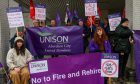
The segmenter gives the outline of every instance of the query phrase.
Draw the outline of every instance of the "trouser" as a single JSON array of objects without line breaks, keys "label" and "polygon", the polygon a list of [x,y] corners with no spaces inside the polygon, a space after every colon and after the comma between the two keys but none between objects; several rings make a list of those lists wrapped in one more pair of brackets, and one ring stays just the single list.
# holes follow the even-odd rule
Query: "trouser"
[{"label": "trouser", "polygon": [[12,82],[12,84],[28,84],[29,78],[30,78],[28,69],[29,68],[26,67],[22,68],[20,73],[15,72],[14,70],[10,70],[10,78]]},{"label": "trouser", "polygon": [[119,77],[122,78],[123,78],[125,74],[125,70],[128,59],[129,55],[128,53],[124,53],[124,55],[119,55]]},{"label": "trouser", "polygon": [[89,41],[88,43],[88,39],[84,39],[84,49],[83,53],[86,53],[86,49],[87,49]]}]

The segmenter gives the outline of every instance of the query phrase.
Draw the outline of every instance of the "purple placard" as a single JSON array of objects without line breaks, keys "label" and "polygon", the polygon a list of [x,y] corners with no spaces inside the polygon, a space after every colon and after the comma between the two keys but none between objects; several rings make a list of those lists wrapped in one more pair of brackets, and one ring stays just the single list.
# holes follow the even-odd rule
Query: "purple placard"
[{"label": "purple placard", "polygon": [[18,12],[22,12],[22,11],[21,7],[9,7],[11,8],[7,8],[6,11],[7,13]]},{"label": "purple placard", "polygon": [[135,41],[134,46],[134,52],[135,60],[136,74],[137,80],[137,84],[140,84],[140,71],[139,73],[140,67],[140,30],[135,30],[134,37],[134,43]]},{"label": "purple placard", "polygon": [[[30,80],[31,84],[104,84],[104,78],[100,76],[101,74],[101,54],[99,53],[95,53],[93,54],[84,54],[78,55],[68,56],[57,58],[52,59],[52,58],[41,60],[29,62],[29,66],[31,66],[32,62],[39,62],[46,60],[47,62],[47,68],[48,70],[43,72],[30,74]],[[42,69],[43,69],[43,65],[45,69],[46,65],[42,63],[43,64],[39,63],[40,64],[34,64],[35,67],[29,68],[30,70],[36,67],[38,68],[38,71]],[[30,73],[32,73],[31,71]]]},{"label": "purple placard", "polygon": [[29,48],[28,48],[30,51],[34,56],[39,55],[37,56],[42,55],[60,55],[75,54],[79,54],[83,53],[83,36],[82,38],[83,29],[78,26],[66,26],[62,27],[51,27],[37,28],[31,27],[33,28],[27,28],[26,36],[27,40],[27,44]]},{"label": "purple placard", "polygon": [[85,3],[97,3],[97,0],[85,0]]},{"label": "purple placard", "polygon": [[102,59],[107,59],[118,60],[119,58],[119,57],[118,53],[102,53]]}]

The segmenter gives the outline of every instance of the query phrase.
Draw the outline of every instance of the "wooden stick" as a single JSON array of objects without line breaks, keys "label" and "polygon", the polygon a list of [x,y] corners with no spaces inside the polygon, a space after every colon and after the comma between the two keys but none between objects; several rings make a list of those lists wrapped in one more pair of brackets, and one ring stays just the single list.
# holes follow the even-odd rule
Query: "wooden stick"
[{"label": "wooden stick", "polygon": [[4,72],[5,73],[7,78],[10,79],[4,67],[2,68]]},{"label": "wooden stick", "polygon": [[91,21],[90,19],[91,25],[91,33],[92,31],[92,16],[90,16]]},{"label": "wooden stick", "polygon": [[109,77],[108,80],[108,84],[112,84],[111,79],[111,77]]},{"label": "wooden stick", "polygon": [[19,36],[18,33],[18,28],[16,28],[16,35]]}]

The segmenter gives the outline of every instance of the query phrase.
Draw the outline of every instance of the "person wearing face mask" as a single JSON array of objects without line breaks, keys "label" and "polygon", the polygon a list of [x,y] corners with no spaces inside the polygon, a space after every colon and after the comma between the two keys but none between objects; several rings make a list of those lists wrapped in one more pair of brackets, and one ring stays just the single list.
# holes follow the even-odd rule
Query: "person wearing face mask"
[{"label": "person wearing face mask", "polygon": [[114,50],[116,53],[119,53],[119,80],[122,81],[123,81],[125,70],[126,65],[129,57],[129,55],[131,51],[131,44],[133,44],[133,32],[129,29],[128,24],[129,24],[129,20],[126,18],[122,18],[120,25],[116,28],[115,33],[115,38],[116,36]]},{"label": "person wearing face mask", "polygon": [[24,41],[23,38],[19,37],[16,37],[14,43],[14,48],[10,49],[8,52],[6,60],[7,66],[8,66],[10,71],[9,70],[9,75],[12,82],[12,84],[28,84],[29,78],[29,72],[27,67],[27,63],[33,59],[31,53],[26,49],[24,45]]}]

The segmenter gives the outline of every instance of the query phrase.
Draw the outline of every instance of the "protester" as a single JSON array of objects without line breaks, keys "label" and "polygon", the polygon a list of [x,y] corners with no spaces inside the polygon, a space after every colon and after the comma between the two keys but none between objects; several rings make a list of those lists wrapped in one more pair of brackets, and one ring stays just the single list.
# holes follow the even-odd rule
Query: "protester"
[{"label": "protester", "polygon": [[33,26],[35,27],[39,27],[39,20],[33,20]]},{"label": "protester", "polygon": [[[110,44],[108,40],[108,38],[104,30],[102,29],[104,28],[98,27],[97,26],[95,33],[94,32],[94,37],[92,39],[89,44],[89,52],[93,52],[92,53],[96,52],[107,53],[111,53],[111,48]],[[107,84],[107,80],[109,79],[105,78],[105,82],[104,80],[105,84]]]},{"label": "protester", "polygon": [[67,22],[66,26],[72,26],[72,21],[71,23],[70,19],[68,19]]},{"label": "protester", "polygon": [[105,17],[104,22],[103,26],[105,27],[103,27],[107,35],[109,35],[110,30],[108,18],[106,18]]},{"label": "protester", "polygon": [[94,35],[89,44],[89,51],[92,52],[98,52],[107,53],[111,53],[111,48],[110,44],[108,40],[108,38],[104,30],[102,29],[104,28],[98,27],[97,28],[94,34]]},{"label": "protester", "polygon": [[101,21],[99,16],[95,16],[94,19],[94,24],[93,24],[89,27],[92,29],[91,34],[91,39],[94,35],[94,31],[95,32],[97,27],[99,27],[104,28],[103,23]]},{"label": "protester", "polygon": [[56,22],[53,18],[51,21],[51,25],[50,23],[49,27],[56,27]]},{"label": "protester", "polygon": [[120,26],[116,28],[115,33],[116,38],[115,41],[115,52],[118,53],[119,53],[119,80],[122,81],[123,81],[125,70],[126,65],[129,57],[129,55],[131,51],[131,45],[133,42],[133,34],[131,30],[130,30],[128,26],[129,22],[127,18],[123,18],[121,21],[120,25],[118,25]]},{"label": "protester", "polygon": [[17,32],[15,34],[10,40],[9,43],[10,41],[10,47],[13,48],[14,46],[14,41],[17,36],[17,35],[23,38],[24,40],[24,27],[19,27],[18,29],[17,27]]},{"label": "protester", "polygon": [[10,71],[10,78],[12,82],[12,84],[27,84],[29,80],[29,72],[27,67],[27,63],[32,60],[32,56],[29,51],[25,48],[24,43],[24,42],[23,38],[19,37],[16,37],[14,43],[15,41],[15,45],[14,48],[10,49],[7,55],[7,59],[6,59],[8,67],[9,67]]},{"label": "protester", "polygon": [[45,20],[41,20],[40,23],[40,27],[46,27],[46,21]]},{"label": "protester", "polygon": [[[52,19],[51,22],[50,27],[56,27],[57,26],[56,22],[57,21]],[[57,55],[52,55],[52,58],[57,57],[59,56]]]},{"label": "protester", "polygon": [[82,34],[84,42],[84,54],[86,51],[87,46],[88,48],[88,43],[89,43],[88,39],[90,35],[90,30],[85,24],[82,19],[79,19],[78,25],[82,27],[83,29],[83,34]]}]

